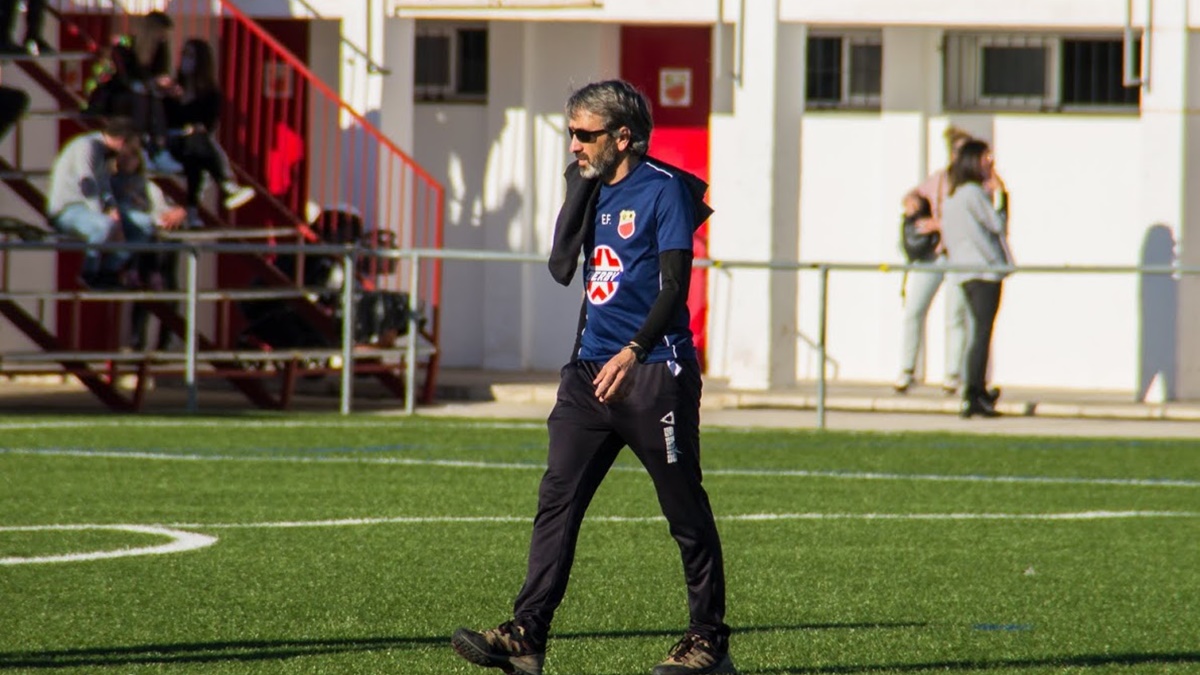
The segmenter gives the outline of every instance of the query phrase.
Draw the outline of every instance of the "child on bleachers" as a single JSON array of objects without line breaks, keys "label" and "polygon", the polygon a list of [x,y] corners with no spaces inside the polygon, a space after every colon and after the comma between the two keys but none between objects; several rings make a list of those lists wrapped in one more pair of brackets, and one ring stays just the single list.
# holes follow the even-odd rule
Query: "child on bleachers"
[{"label": "child on bleachers", "polygon": [[[187,215],[185,208],[170,204],[159,187],[146,176],[146,165],[140,144],[136,141],[126,144],[116,155],[111,179],[113,195],[121,217],[142,231],[145,241],[156,241],[159,229],[172,230],[185,224]],[[162,255],[155,253],[137,253],[133,267],[138,273],[138,277],[152,289],[161,290],[163,283],[164,261]]]},{"label": "child on bleachers", "polygon": [[[138,143],[131,143],[119,152],[113,161],[115,166],[112,176],[113,193],[122,217],[144,231],[148,241],[158,241],[158,231],[178,228],[185,223],[186,209],[169,204],[158,186],[148,179],[143,152]],[[178,258],[176,252],[139,252],[134,255],[133,266],[140,284],[146,289],[156,291],[178,289],[176,270]],[[134,302],[131,314],[132,350],[141,351],[146,347],[146,336],[150,311],[144,302]],[[157,343],[158,349],[164,349],[169,345],[170,333],[160,328]]]}]

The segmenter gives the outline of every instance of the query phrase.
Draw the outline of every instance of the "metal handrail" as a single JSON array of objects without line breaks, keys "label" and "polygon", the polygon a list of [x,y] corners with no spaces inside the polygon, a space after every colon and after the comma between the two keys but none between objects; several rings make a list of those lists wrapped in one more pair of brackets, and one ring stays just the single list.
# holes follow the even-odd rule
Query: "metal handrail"
[{"label": "metal handrail", "polygon": [[[75,241],[43,242],[22,242],[0,241],[0,250],[83,250],[87,248],[141,250],[171,250],[186,253],[188,262],[184,296],[187,302],[186,371],[185,380],[189,388],[188,411],[195,412],[196,304],[209,296],[198,288],[197,263],[200,253],[263,252],[304,252],[309,254],[340,255],[349,268],[359,256],[411,260],[408,342],[405,346],[405,414],[413,414],[415,406],[413,391],[416,368],[420,276],[416,272],[422,259],[524,263],[545,263],[545,254],[500,252],[485,250],[414,248],[368,249],[357,246],[220,243],[103,244],[92,246]],[[819,333],[816,345],[819,356],[817,388],[817,428],[825,428],[828,294],[828,276],[834,271],[884,273],[928,270],[928,265],[914,264],[736,260],[732,259],[699,259],[694,262],[697,267],[725,270],[734,269],[754,269],[791,272],[814,271],[820,275],[819,308]],[[1065,273],[1176,275],[1200,275],[1200,265],[1050,265],[990,266],[944,265],[938,271],[959,272],[994,272],[1008,274]],[[347,339],[354,321],[351,284],[343,284],[343,313],[342,384],[341,413],[349,414],[354,356],[352,340]],[[20,297],[51,296],[59,291],[32,292]],[[148,294],[160,299],[180,297],[176,293]],[[108,299],[120,298],[120,292],[115,292]],[[7,299],[7,294],[0,294],[0,300]]]}]

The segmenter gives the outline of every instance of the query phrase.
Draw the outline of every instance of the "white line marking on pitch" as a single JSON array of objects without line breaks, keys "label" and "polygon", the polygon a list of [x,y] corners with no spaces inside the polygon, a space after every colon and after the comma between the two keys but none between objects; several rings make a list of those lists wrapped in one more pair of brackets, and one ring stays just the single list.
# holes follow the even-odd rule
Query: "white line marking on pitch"
[{"label": "white line marking on pitch", "polygon": [[115,524],[111,525],[91,524],[81,525],[55,525],[0,527],[0,532],[74,531],[83,530],[106,530],[165,536],[171,540],[167,543],[155,546],[116,549],[112,550],[44,556],[0,558],[0,565],[37,564],[86,561],[145,555],[157,555],[189,551],[213,545],[217,541],[216,537],[155,525]]},{"label": "white line marking on pitch", "polygon": [[[1079,521],[1142,518],[1200,518],[1200,512],[1170,511],[1085,511],[1053,513],[780,513],[763,513],[717,516],[717,520],[723,522],[748,522],[813,520],[948,521],[987,520],[1036,521]],[[389,524],[481,524],[532,523],[532,517],[501,516],[408,516],[402,517],[359,518],[304,521],[273,521],[253,523],[171,523],[170,527],[204,530],[209,529],[310,528],[363,526]],[[627,523],[665,523],[665,517],[659,516],[588,516],[588,522]]]},{"label": "white line marking on pitch", "polygon": [[[26,422],[16,421],[0,422],[0,430],[25,430],[111,427],[128,428],[171,428],[190,427],[213,428],[275,428],[392,427],[421,425],[422,421],[412,422],[411,418],[405,419],[371,418],[312,420],[253,420],[247,419],[201,420],[143,419],[117,417],[113,419],[103,419],[80,421],[71,420]],[[455,427],[491,429],[546,429],[545,422],[464,422],[455,422]]]},{"label": "white line marking on pitch", "polygon": [[[253,523],[175,523],[167,525],[95,524],[44,525],[36,526],[0,526],[0,533],[15,532],[100,530],[122,531],[170,537],[171,541],[164,545],[49,556],[0,558],[0,565],[38,564],[87,561],[145,555],[157,555],[195,550],[213,545],[219,540],[215,537],[183,530],[245,529],[329,528],[397,524],[471,524],[532,523],[532,517],[500,516],[459,517],[451,516],[408,517],[338,519],[307,521],[273,521]],[[878,513],[764,513],[718,516],[717,520],[724,522],[767,522],[813,520],[917,521],[958,521],[981,520],[1034,521],[1082,521],[1139,518],[1200,518],[1200,512],[1146,511],[1086,511],[1055,513],[927,513],[900,514]],[[665,523],[664,516],[593,516],[589,521],[613,523]]]},{"label": "white line marking on pitch", "polygon": [[[0,448],[0,455],[5,454],[204,462],[272,462],[310,464],[364,464],[514,470],[545,471],[545,465],[532,463],[440,460],[387,457],[255,456],[179,454],[132,451],[93,451],[89,450]],[[1085,478],[1079,477],[903,474],[872,472],[746,469],[704,469],[705,476],[785,477],[907,481],[1066,485],[1103,485],[1108,486],[1200,488],[1200,481],[1180,479]],[[616,472],[645,472],[641,467],[617,467],[611,469]]]}]

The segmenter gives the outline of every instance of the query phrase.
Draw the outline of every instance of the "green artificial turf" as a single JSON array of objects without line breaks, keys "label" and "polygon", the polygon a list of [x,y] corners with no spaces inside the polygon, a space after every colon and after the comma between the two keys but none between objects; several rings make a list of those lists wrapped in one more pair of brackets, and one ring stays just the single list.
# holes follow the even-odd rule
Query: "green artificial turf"
[{"label": "green artificial turf", "polygon": [[[0,565],[0,671],[72,673],[483,673],[452,653],[447,638],[460,624],[483,629],[507,619],[523,577],[529,530],[546,449],[545,427],[534,422],[310,416],[208,418],[18,418],[0,422],[0,559],[49,557],[166,545],[169,536],[115,526],[155,526],[217,538],[214,544],[192,550],[91,560]],[[706,429],[703,436],[705,479],[724,542],[734,657],[742,673],[1196,673],[1200,664],[1200,442]],[[649,479],[627,451],[601,487],[582,530],[572,582],[554,625],[546,675],[648,673],[686,626],[686,599],[678,551],[661,519]]]}]

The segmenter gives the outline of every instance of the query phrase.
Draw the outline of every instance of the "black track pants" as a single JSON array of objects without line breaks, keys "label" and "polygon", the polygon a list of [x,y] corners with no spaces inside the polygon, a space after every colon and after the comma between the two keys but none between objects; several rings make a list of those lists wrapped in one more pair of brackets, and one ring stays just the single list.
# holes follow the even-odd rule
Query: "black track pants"
[{"label": "black track pants", "polygon": [[973,333],[970,340],[966,361],[966,386],[963,393],[966,398],[981,396],[987,391],[986,380],[993,331],[1001,296],[1001,283],[981,280],[972,280],[962,283],[972,317]]},{"label": "black track pants", "polygon": [[629,397],[614,405],[604,405],[595,398],[592,382],[602,363],[576,362],[563,367],[557,401],[548,419],[549,439],[548,468],[541,481],[538,508],[533,528],[526,581],[513,606],[515,620],[540,640],[545,640],[554,613],[565,594],[581,523],[594,494],[622,448],[629,445],[653,479],[660,507],[680,548],[686,580],[691,629],[711,639],[729,634],[725,621],[725,584],[721,546],[708,497],[701,483],[699,431],[700,375],[696,362],[673,363],[678,375],[667,362],[638,366]]}]

